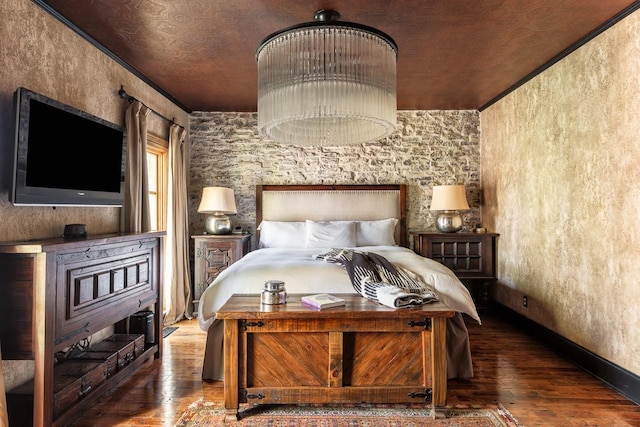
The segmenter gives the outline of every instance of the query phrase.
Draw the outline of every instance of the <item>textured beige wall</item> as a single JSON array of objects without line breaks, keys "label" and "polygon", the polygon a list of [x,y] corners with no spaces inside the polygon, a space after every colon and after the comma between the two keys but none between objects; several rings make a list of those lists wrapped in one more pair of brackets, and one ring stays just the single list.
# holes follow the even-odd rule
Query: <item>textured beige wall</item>
[{"label": "textured beige wall", "polygon": [[[18,240],[51,237],[61,235],[67,223],[85,223],[91,235],[119,231],[120,208],[13,207],[8,200],[11,175],[13,148],[13,94],[19,86],[25,87],[115,123],[124,124],[124,113],[129,103],[116,95],[122,83],[128,92],[165,116],[175,118],[177,123],[188,126],[188,114],[122,67],[31,1],[27,0],[0,1],[0,14],[2,21],[0,28],[0,126],[0,230],[0,240]],[[166,122],[153,115],[150,118],[150,132],[166,138],[168,134]]]},{"label": "textured beige wall", "polygon": [[[640,231],[640,77],[640,12],[635,12],[496,104],[481,113],[482,183],[486,200],[483,216],[488,227],[500,233],[498,265],[500,284],[496,297],[502,303],[597,354],[635,373],[640,375],[640,309]],[[522,295],[529,296],[529,308],[522,307]]]},{"label": "textured beige wall", "polygon": [[[127,91],[155,110],[183,125],[188,126],[188,114],[108,57],[29,0],[1,0],[0,5],[0,222],[0,241],[55,237],[62,234],[66,223],[86,223],[90,234],[108,233],[119,231],[120,208],[97,207],[85,208],[59,207],[14,207],[8,200],[11,176],[13,149],[14,116],[13,94],[19,86],[23,86],[112,122],[124,125],[124,113],[129,104],[116,96],[121,84],[125,85]],[[5,385],[9,389],[29,378],[32,373],[31,363],[20,361],[3,361]],[[155,116],[150,116],[150,132],[167,138],[167,123]]]},{"label": "textured beige wall", "polygon": [[433,226],[435,216],[429,209],[433,185],[461,183],[466,184],[469,203],[473,209],[464,213],[465,224],[470,227],[480,222],[479,211],[480,196],[479,189],[479,113],[475,111],[403,111],[398,114],[399,129],[389,138],[376,143],[336,147],[304,147],[283,145],[262,139],[257,132],[257,115],[250,113],[193,113],[191,120],[191,195],[190,224],[192,233],[202,233],[204,216],[196,212],[203,187],[215,185],[229,186],[235,190],[238,212],[232,221],[251,230],[255,230],[255,185],[260,184],[370,184],[407,183],[407,225],[409,229],[426,229]]}]

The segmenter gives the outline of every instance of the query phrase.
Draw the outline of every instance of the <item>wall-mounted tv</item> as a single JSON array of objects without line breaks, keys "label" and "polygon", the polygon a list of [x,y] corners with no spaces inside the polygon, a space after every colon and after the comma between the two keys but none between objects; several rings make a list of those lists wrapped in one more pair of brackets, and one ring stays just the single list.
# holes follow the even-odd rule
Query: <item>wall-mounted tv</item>
[{"label": "wall-mounted tv", "polygon": [[126,137],[125,128],[24,88],[19,88],[15,93],[16,116],[14,166],[11,200],[14,205],[74,206],[122,206],[124,199]]}]

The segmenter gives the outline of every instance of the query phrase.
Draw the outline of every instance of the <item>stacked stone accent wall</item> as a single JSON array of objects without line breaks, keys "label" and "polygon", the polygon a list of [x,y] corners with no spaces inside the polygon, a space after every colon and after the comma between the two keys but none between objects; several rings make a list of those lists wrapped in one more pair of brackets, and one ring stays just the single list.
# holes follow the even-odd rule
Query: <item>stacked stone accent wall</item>
[{"label": "stacked stone accent wall", "polygon": [[433,185],[465,183],[471,210],[464,213],[465,226],[471,228],[480,223],[480,124],[478,111],[405,111],[398,114],[398,130],[390,137],[377,142],[353,146],[323,147],[305,147],[279,144],[262,138],[257,133],[257,113],[226,113],[194,112],[190,119],[191,164],[190,171],[190,221],[192,234],[200,234],[204,229],[204,215],[197,213],[202,188],[208,186],[223,186],[233,188],[239,213],[231,219],[233,223],[255,232],[255,186],[259,184],[377,184],[402,183],[407,185],[407,225],[410,230],[433,229],[435,214],[429,211]]}]

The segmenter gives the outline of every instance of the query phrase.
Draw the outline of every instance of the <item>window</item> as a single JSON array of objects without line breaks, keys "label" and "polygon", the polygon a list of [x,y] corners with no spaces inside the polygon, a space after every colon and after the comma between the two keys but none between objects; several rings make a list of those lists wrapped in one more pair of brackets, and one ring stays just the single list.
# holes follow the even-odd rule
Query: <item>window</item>
[{"label": "window", "polygon": [[[147,159],[150,213],[151,230],[156,231],[167,231],[168,215],[168,205],[170,201],[169,188],[169,144],[167,140],[152,134],[147,134]],[[172,251],[168,250],[170,243],[167,243],[163,256],[165,261],[164,271],[164,289],[163,314],[166,314],[172,303],[171,282],[172,284]],[[171,241],[170,231],[166,237],[166,243]]]},{"label": "window", "polygon": [[168,141],[154,135],[147,134],[147,154],[148,176],[151,229],[154,230],[166,230],[167,222],[168,180],[168,175],[169,171],[168,164]]}]

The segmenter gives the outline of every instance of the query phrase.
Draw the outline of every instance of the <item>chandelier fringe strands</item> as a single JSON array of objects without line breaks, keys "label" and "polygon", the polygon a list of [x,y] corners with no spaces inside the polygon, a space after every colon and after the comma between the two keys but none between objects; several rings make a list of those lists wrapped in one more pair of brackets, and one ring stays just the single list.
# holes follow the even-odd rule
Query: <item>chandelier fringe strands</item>
[{"label": "chandelier fringe strands", "polygon": [[396,78],[397,46],[393,39],[379,30],[359,24],[337,21],[339,15],[336,11],[320,10],[314,16],[314,22],[294,26],[271,34],[257,47],[256,56],[258,71],[258,128],[262,136],[285,144],[326,146],[356,144],[374,141],[390,135],[396,129]]}]

